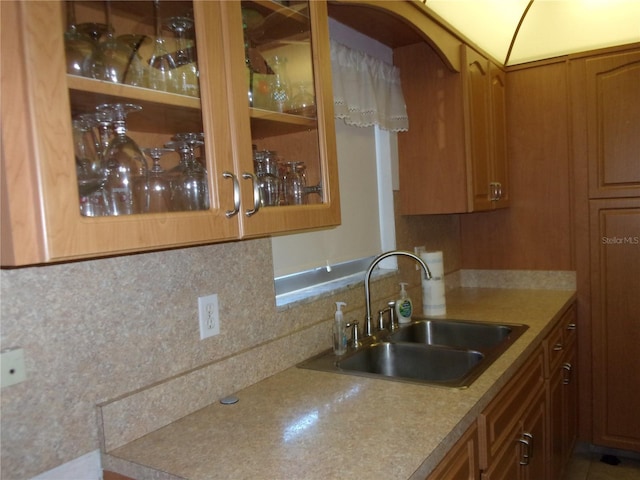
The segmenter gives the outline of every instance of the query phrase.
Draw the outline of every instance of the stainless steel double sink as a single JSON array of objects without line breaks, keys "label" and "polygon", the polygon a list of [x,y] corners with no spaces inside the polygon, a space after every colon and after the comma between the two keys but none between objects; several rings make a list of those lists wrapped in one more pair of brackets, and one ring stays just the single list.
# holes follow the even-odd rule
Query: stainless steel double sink
[{"label": "stainless steel double sink", "polygon": [[501,324],[464,320],[419,318],[391,333],[384,330],[367,339],[366,344],[339,357],[330,350],[297,365],[302,368],[401,381],[413,382],[455,388],[466,388],[521,336],[528,327],[522,324]]}]

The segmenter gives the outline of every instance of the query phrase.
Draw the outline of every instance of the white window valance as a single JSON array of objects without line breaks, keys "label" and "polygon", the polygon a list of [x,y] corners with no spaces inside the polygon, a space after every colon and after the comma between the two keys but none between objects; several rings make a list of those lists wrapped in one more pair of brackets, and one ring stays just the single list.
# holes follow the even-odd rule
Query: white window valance
[{"label": "white window valance", "polygon": [[333,83],[335,117],[342,119],[349,125],[361,127],[367,127],[376,125],[383,129],[395,132],[408,130],[408,118],[401,86],[399,70],[395,67],[367,54],[354,50],[332,40],[331,45],[331,56]]}]

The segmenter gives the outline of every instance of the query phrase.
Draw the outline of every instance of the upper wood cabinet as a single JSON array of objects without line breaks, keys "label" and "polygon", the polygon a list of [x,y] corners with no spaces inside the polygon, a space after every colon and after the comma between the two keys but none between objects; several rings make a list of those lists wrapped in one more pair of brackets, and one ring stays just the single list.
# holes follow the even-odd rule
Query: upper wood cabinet
[{"label": "upper wood cabinet", "polygon": [[[297,2],[289,7],[270,1],[224,2],[161,1],[158,5],[162,16],[188,15],[193,20],[199,77],[199,97],[120,83],[115,83],[67,73],[65,54],[65,2],[2,2],[2,266],[16,266],[215,242],[339,224],[340,218],[326,4],[322,2]],[[127,117],[127,134],[142,147],[159,147],[169,142],[176,133],[193,132],[204,133],[204,146],[200,160],[207,170],[208,206],[202,210],[98,216],[80,215],[72,119],[82,113],[94,112],[97,105],[106,103],[133,103],[143,108]],[[253,161],[253,148],[275,150],[284,161],[304,161],[308,185],[320,186],[305,205],[263,206]],[[270,63],[275,55],[290,60],[289,100],[297,93],[295,86],[302,82],[315,99],[315,112],[276,111],[272,106],[249,104],[250,77],[246,58],[249,50],[254,57],[264,59],[259,87],[264,96],[270,93],[274,72]],[[154,36],[154,2],[111,1],[111,22],[116,33]],[[105,22],[104,2],[73,2],[78,22]],[[260,24],[261,38],[248,38],[248,16]],[[179,156],[173,153],[162,158],[166,169],[173,168]]]},{"label": "upper wood cabinet", "polygon": [[628,197],[640,196],[640,136],[637,129],[640,121],[640,51],[635,51],[614,53],[572,61],[572,67],[583,73],[577,86],[584,95],[581,100],[586,102],[586,125],[588,147],[587,151],[589,170],[589,198]]},{"label": "upper wood cabinet", "polygon": [[442,62],[440,55],[424,42],[394,49],[394,63],[400,68],[410,124],[409,131],[398,134],[400,169],[400,211],[404,214],[426,214],[482,211],[509,206],[506,147],[505,86],[505,73],[481,55],[465,45],[461,45],[461,73],[453,71]]}]

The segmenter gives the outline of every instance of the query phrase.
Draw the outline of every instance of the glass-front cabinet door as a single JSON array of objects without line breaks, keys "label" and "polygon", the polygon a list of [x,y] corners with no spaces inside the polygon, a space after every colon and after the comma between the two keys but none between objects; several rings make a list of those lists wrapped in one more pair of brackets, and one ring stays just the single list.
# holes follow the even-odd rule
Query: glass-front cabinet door
[{"label": "glass-front cabinet door", "polygon": [[2,2],[2,111],[3,265],[19,265],[197,244],[339,224],[339,209],[331,99],[327,18],[325,2],[239,2],[146,0],[136,1]]},{"label": "glass-front cabinet door", "polygon": [[233,104],[234,134],[237,142],[236,159],[239,169],[242,194],[241,230],[243,236],[249,236],[335,225],[340,222],[329,42],[326,3],[311,1],[276,1],[253,0],[238,2],[223,2],[222,6],[229,25],[227,34]]}]

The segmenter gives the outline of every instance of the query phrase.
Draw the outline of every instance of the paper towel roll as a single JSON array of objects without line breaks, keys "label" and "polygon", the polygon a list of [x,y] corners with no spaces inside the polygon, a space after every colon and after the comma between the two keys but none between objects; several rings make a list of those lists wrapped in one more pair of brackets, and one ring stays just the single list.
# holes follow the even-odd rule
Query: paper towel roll
[{"label": "paper towel roll", "polygon": [[430,280],[422,280],[423,306],[423,314],[427,316],[437,316],[446,314],[445,284],[443,279],[434,279]]},{"label": "paper towel roll", "polygon": [[[424,252],[420,254],[421,259],[426,263],[431,273],[433,279],[444,278],[443,253],[442,251],[432,251],[430,252]],[[423,274],[423,280],[424,278],[424,272]]]}]

